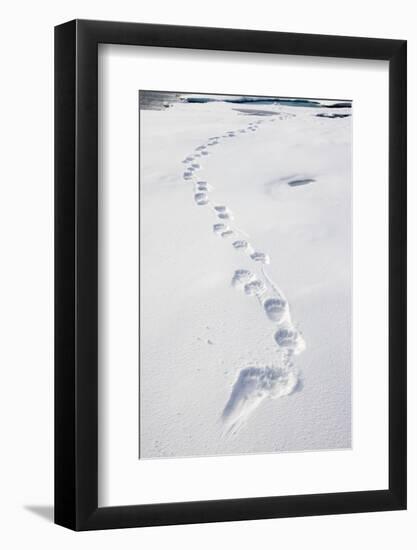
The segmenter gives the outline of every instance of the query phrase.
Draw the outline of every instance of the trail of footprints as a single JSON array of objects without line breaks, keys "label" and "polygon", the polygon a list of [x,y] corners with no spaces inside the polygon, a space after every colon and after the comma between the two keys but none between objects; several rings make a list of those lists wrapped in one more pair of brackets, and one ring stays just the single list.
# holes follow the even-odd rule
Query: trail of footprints
[{"label": "trail of footprints", "polygon": [[[253,262],[261,265],[262,278],[247,269],[239,269],[234,272],[231,281],[233,287],[247,296],[255,297],[258,301],[266,318],[275,325],[274,334],[274,339],[280,353],[282,364],[285,368],[292,367],[292,357],[302,352],[306,348],[304,338],[292,322],[289,304],[283,293],[267,274],[266,267],[270,262],[269,255],[254,248],[246,237],[245,233],[237,228],[233,223],[234,217],[233,212],[225,205],[217,205],[212,202],[209,195],[213,188],[208,182],[198,177],[201,168],[200,159],[212,154],[216,147],[224,141],[256,132],[265,120],[258,120],[248,124],[245,128],[229,131],[219,136],[210,137],[205,143],[197,147],[194,152],[184,159],[185,169],[183,175],[183,180],[193,182],[194,201],[197,206],[207,206],[211,208],[217,219],[212,228],[215,235],[223,239],[230,239],[232,247],[236,252],[248,255]],[[241,391],[242,378],[248,369],[242,369],[233,389],[232,394],[223,413],[223,420],[227,422],[229,416],[231,426],[239,426],[253,408],[253,402],[248,397],[246,389]],[[280,381],[282,377],[282,367],[263,367],[251,371],[251,379],[259,372],[258,384],[264,385],[265,368],[274,371],[273,380]],[[271,118],[269,122],[274,122],[276,118]],[[283,116],[279,116],[278,120],[283,120]]]}]

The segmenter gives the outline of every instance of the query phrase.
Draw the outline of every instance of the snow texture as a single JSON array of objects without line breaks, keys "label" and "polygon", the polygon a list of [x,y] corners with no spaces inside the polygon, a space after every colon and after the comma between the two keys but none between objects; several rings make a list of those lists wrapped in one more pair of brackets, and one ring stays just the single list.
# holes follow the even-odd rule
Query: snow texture
[{"label": "snow texture", "polygon": [[351,347],[351,108],[347,102],[332,107],[329,102],[290,100],[247,107],[244,98],[238,107],[227,100],[206,101],[190,95],[157,108],[157,94],[151,109],[144,101],[141,112],[141,290],[140,425],[140,458],[169,457],[347,448],[351,445]]}]

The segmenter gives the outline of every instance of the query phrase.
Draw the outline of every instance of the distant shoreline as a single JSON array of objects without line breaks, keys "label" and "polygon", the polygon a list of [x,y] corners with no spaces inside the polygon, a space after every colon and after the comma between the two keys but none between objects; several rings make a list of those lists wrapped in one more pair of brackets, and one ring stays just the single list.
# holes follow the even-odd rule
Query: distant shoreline
[{"label": "distant shoreline", "polygon": [[203,94],[179,92],[157,91],[141,90],[139,93],[139,108],[142,110],[163,110],[170,107],[176,103],[187,103],[202,104],[216,102],[220,102],[241,105],[279,105],[297,107],[326,108],[334,109],[351,108],[353,102],[345,100],[321,100],[305,98],[295,98],[254,96],[232,95],[228,96],[221,94]]}]

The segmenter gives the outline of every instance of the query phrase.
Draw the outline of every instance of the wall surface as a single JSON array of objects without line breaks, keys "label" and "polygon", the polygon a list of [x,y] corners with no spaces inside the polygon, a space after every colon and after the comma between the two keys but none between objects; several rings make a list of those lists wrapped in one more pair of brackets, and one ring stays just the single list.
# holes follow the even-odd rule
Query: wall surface
[{"label": "wall surface", "polygon": [[[8,549],[31,547],[44,549],[95,548],[213,548],[238,547],[242,549],[264,546],[297,548],[345,549],[367,545],[383,550],[398,545],[406,549],[415,547],[417,514],[416,469],[416,341],[417,306],[415,284],[409,289],[410,331],[409,356],[409,511],[400,512],[249,522],[226,524],[169,527],[76,534],[52,524],[53,466],[53,156],[53,25],[75,18],[245,28],[312,33],[334,34],[409,39],[409,151],[416,151],[417,40],[413,3],[405,0],[340,4],[324,0],[279,3],[275,0],[241,3],[216,0],[197,2],[182,0],[144,3],[122,0],[18,1],[3,4],[1,42],[1,119],[2,159],[0,163],[0,215],[1,257],[0,313],[2,382],[0,388],[1,447],[0,490],[1,544]],[[416,155],[409,155],[409,281],[416,281]]]}]

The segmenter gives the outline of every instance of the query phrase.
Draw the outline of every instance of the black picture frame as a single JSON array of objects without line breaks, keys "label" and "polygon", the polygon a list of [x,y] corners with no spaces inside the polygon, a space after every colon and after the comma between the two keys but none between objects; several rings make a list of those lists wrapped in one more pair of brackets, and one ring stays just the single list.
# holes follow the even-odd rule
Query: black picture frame
[{"label": "black picture frame", "polygon": [[[97,21],[74,20],[55,27],[55,523],[74,530],[88,530],[208,522],[394,510],[406,509],[406,40],[396,40],[210,28],[205,28]],[[98,507],[98,284],[98,43],[199,49],[380,60],[389,61],[389,489],[381,490],[175,503],[110,507]]]}]

